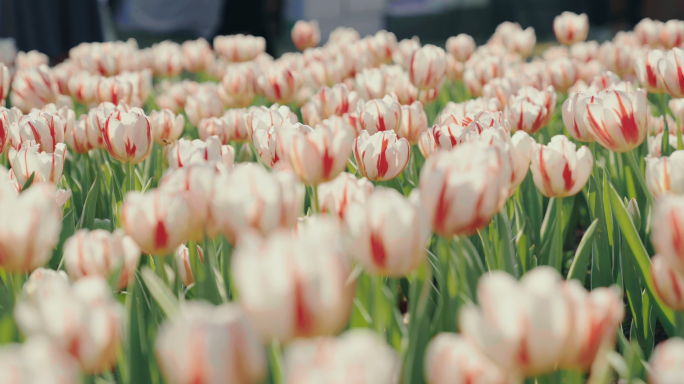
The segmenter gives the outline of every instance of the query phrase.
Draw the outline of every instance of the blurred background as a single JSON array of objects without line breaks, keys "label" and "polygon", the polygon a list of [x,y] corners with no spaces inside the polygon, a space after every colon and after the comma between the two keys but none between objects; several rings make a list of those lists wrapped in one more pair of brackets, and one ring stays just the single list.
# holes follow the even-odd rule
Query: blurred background
[{"label": "blurred background", "polygon": [[538,42],[554,41],[552,29],[553,18],[565,10],[588,14],[591,25],[589,39],[602,41],[610,38],[616,31],[633,27],[640,19],[647,17],[664,21],[671,19],[684,19],[684,0],[679,0],[0,0],[0,38],[14,38],[18,50],[27,51],[35,49],[48,55],[54,65],[67,57],[69,49],[83,42],[136,39],[141,49],[167,39],[179,42],[204,36],[210,43],[214,36],[241,33],[263,36],[267,41],[267,52],[276,57],[287,51],[294,51],[289,31],[297,19],[318,19],[324,44],[330,31],[339,26],[353,27],[363,36],[384,28],[394,33],[399,40],[417,35],[423,43],[443,45],[448,37],[463,33],[471,34],[478,43],[484,43],[502,21],[516,21],[524,28],[531,26],[535,28]]}]

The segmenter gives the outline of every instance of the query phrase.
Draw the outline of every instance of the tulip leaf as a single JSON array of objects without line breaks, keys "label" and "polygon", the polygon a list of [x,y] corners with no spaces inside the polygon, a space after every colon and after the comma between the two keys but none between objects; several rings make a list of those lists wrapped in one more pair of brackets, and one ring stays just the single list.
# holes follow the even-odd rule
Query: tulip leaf
[{"label": "tulip leaf", "polygon": [[515,250],[513,246],[513,240],[510,233],[510,224],[505,209],[502,209],[495,217],[496,224],[500,241],[499,245],[500,259],[504,271],[505,271],[517,278],[520,278],[520,263],[517,258]]},{"label": "tulip leaf", "polygon": [[27,180],[25,184],[23,186],[21,190],[22,193],[28,189],[32,184],[34,180],[35,175],[35,171],[33,172],[32,172],[30,176]]},{"label": "tulip leaf", "polygon": [[675,333],[674,318],[674,312],[664,304],[655,291],[655,287],[650,272],[650,258],[628,213],[621,199],[612,184],[608,184],[608,189],[611,205],[619,226],[632,252],[636,269],[639,273],[641,280],[644,284],[660,320],[667,333],[671,335]]},{"label": "tulip leaf", "polygon": [[178,300],[158,276],[148,267],[143,267],[141,273],[144,282],[152,296],[167,317],[174,317],[178,312],[179,308],[179,304]]},{"label": "tulip leaf", "polygon": [[94,223],[96,210],[96,206],[100,190],[98,182],[99,175],[96,175],[95,179],[90,189],[86,198],[80,221],[78,229],[86,228],[90,230],[94,229]]},{"label": "tulip leaf", "polygon": [[587,228],[577,249],[567,277],[569,279],[577,279],[584,285],[587,273],[587,268],[591,253],[594,237],[599,223],[599,219],[594,219],[591,225]]},{"label": "tulip leaf", "polygon": [[204,245],[205,259],[203,264],[204,270],[204,278],[202,282],[204,296],[203,298],[216,305],[218,305],[225,301],[221,294],[216,270],[216,254],[213,241],[209,239],[206,239]]},{"label": "tulip leaf", "polygon": [[124,326],[124,333],[127,337],[126,350],[127,364],[128,380],[126,384],[151,384],[152,380],[149,363],[152,352],[149,347],[147,331],[147,323],[152,320],[147,306],[145,303],[144,288],[137,276],[129,286],[125,304],[127,317]]},{"label": "tulip leaf", "polygon": [[74,219],[75,211],[76,210],[72,209],[62,218],[62,228],[61,226],[59,241],[56,247],[54,248],[51,260],[49,264],[50,268],[56,270],[62,267],[63,261],[63,248],[65,241],[75,233],[75,223]]}]

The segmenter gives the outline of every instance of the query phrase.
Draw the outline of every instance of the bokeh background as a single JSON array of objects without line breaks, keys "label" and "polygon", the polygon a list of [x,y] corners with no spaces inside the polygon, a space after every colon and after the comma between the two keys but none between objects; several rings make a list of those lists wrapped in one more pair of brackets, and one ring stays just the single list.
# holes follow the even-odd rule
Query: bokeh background
[{"label": "bokeh background", "polygon": [[679,0],[0,0],[0,38],[13,37],[19,50],[26,51],[35,49],[48,55],[54,65],[67,57],[69,49],[82,42],[136,39],[142,48],[167,39],[179,42],[204,36],[210,43],[216,35],[244,33],[266,37],[268,53],[276,57],[285,52],[294,50],[289,33],[291,27],[297,19],[318,19],[324,44],[330,31],[339,26],[353,27],[363,36],[384,28],[393,32],[399,40],[417,35],[423,43],[443,45],[447,38],[463,32],[472,35],[478,43],[484,43],[502,21],[516,21],[524,28],[534,26],[539,43],[554,42],[552,27],[553,17],[565,10],[588,14],[591,25],[589,39],[602,41],[610,38],[616,31],[633,27],[641,18],[648,17],[659,20],[684,19],[684,0]]}]

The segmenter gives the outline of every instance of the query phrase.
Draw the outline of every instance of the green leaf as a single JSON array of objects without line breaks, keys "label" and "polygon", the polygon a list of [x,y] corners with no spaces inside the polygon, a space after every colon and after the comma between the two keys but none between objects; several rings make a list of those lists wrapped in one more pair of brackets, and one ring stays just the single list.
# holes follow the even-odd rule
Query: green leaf
[{"label": "green leaf", "polygon": [[25,184],[23,186],[21,191],[22,193],[28,189],[32,184],[34,180],[35,175],[35,171],[34,171],[27,180]]},{"label": "green leaf", "polygon": [[95,179],[90,189],[86,198],[80,222],[78,228],[86,228],[91,230],[94,229],[95,211],[100,189],[99,187],[98,180],[99,174]]},{"label": "green leaf", "polygon": [[587,273],[587,268],[591,253],[594,237],[599,223],[599,219],[595,219],[585,232],[575,253],[575,257],[574,258],[568,274],[568,279],[577,279],[584,285]]},{"label": "green leaf", "polygon": [[646,289],[662,324],[668,334],[674,334],[675,330],[674,321],[674,312],[664,304],[660,298],[656,293],[650,272],[650,258],[638,234],[620,197],[611,184],[608,184],[609,194],[611,205],[619,226],[632,252],[634,258],[636,270],[638,271],[642,282],[645,283]]},{"label": "green leaf", "polygon": [[150,369],[149,360],[153,358],[153,351],[149,349],[149,344],[147,332],[147,323],[151,320],[149,311],[146,304],[142,285],[139,279],[135,278],[133,283],[129,285],[128,293],[126,297],[126,312],[128,316],[125,323],[126,349],[128,380],[127,384],[152,384],[152,379]]},{"label": "green leaf", "polygon": [[513,245],[513,241],[510,232],[510,224],[505,210],[503,208],[495,217],[496,224],[500,241],[499,247],[500,255],[500,260],[505,271],[517,278],[520,278],[520,263],[518,259]]},{"label": "green leaf", "polygon": [[204,245],[205,259],[203,264],[204,268],[204,278],[201,282],[203,289],[203,298],[212,303],[218,305],[225,301],[220,292],[218,284],[216,268],[216,254],[213,242],[209,239],[206,239]]},{"label": "green leaf", "polygon": [[143,280],[150,293],[167,317],[174,317],[178,312],[179,308],[179,304],[178,300],[158,276],[148,267],[143,267],[141,272]]},{"label": "green leaf", "polygon": [[62,225],[60,233],[59,241],[57,245],[53,251],[52,257],[49,264],[50,268],[55,270],[59,269],[62,263],[63,255],[63,248],[65,241],[75,233],[75,222],[74,218],[75,212],[73,208],[62,218]]}]

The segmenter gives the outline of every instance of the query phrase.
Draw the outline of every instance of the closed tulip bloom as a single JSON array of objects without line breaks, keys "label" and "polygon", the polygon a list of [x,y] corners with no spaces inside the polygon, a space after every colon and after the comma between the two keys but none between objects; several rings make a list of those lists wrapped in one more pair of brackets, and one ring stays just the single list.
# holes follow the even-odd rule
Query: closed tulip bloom
[{"label": "closed tulip bloom", "polygon": [[10,81],[11,79],[8,67],[0,62],[0,106],[4,107],[6,102],[10,87]]},{"label": "closed tulip bloom", "polygon": [[420,136],[423,132],[427,131],[427,116],[420,101],[416,101],[410,105],[402,105],[401,108],[402,115],[400,128],[397,131],[397,135],[408,140],[410,144],[417,144]]},{"label": "closed tulip bloom", "polygon": [[458,61],[451,55],[447,55],[447,69],[446,76],[450,81],[454,82],[463,80],[463,75],[465,70],[465,66],[462,62]]},{"label": "closed tulip bloom", "polygon": [[249,113],[248,109],[242,108],[244,109],[230,109],[224,112],[222,119],[224,121],[226,130],[226,136],[229,137],[229,141],[233,141],[241,143],[247,142],[249,138],[249,134],[247,129],[246,118]]},{"label": "closed tulip bloom", "polygon": [[293,124],[287,121],[282,121],[276,123],[267,130],[259,129],[255,130],[252,137],[255,149],[257,153],[266,166],[273,168],[276,164],[285,165],[290,165],[290,154],[292,150],[291,145],[293,139],[297,133],[306,135],[313,131],[311,127],[298,123]]},{"label": "closed tulip bloom", "polygon": [[236,34],[238,35],[222,36],[215,36],[213,45],[218,54],[230,62],[240,62],[251,61],[261,54],[265,52],[266,46],[266,40],[262,37],[257,37],[249,35]]},{"label": "closed tulip bloom", "polygon": [[567,92],[569,88],[573,86],[579,77],[576,65],[569,59],[565,58],[560,58],[553,61],[549,62],[548,66],[551,82],[555,89],[560,92]]},{"label": "closed tulip bloom", "polygon": [[509,151],[509,155],[512,160],[512,176],[510,190],[510,195],[514,194],[518,187],[524,180],[527,175],[530,168],[531,160],[535,147],[536,141],[524,131],[518,131],[512,136],[511,141],[512,147]]},{"label": "closed tulip bloom", "polygon": [[185,197],[179,193],[155,189],[144,194],[136,191],[128,192],[124,198],[121,208],[121,220],[125,231],[138,245],[143,252],[153,255],[165,256],[172,253],[182,243],[188,238],[191,229],[190,224],[191,208]]},{"label": "closed tulip bloom", "polygon": [[598,42],[594,41],[590,41],[586,42],[580,42],[573,44],[570,48],[570,57],[576,60],[581,63],[587,63],[596,59],[598,59],[598,54],[599,46]]},{"label": "closed tulip bloom", "polygon": [[295,99],[296,94],[301,85],[298,73],[289,68],[288,66],[274,63],[262,72],[257,79],[257,83],[261,91],[268,100],[274,103],[287,104],[292,103]]},{"label": "closed tulip bloom", "polygon": [[529,27],[526,29],[513,32],[505,39],[505,45],[510,52],[514,52],[518,54],[523,58],[530,56],[536,44],[536,35],[533,27]]},{"label": "closed tulip bloom", "polygon": [[684,158],[684,151],[679,150],[674,152],[668,157],[657,157],[649,156],[645,157],[646,165],[645,177],[648,188],[655,197],[670,193],[679,195],[684,194]]},{"label": "closed tulip bloom", "polygon": [[[450,150],[462,144],[467,141],[477,138],[478,134],[474,127],[469,125],[465,126],[458,125],[453,123],[450,123],[446,125],[436,125],[427,131],[432,137],[432,141],[436,149]],[[423,144],[427,145],[427,142]]]},{"label": "closed tulip bloom", "polygon": [[640,83],[645,87],[648,92],[655,93],[662,93],[666,91],[662,78],[659,73],[659,61],[667,56],[663,51],[655,49],[657,50],[650,50],[643,56],[636,57],[634,65],[636,73]]},{"label": "closed tulip bloom", "polygon": [[[524,275],[519,282],[512,276],[504,272],[496,271],[480,279],[477,290],[480,306],[471,305],[461,310],[459,322],[463,337],[505,371],[531,376],[552,372],[565,352],[567,343],[572,334],[571,308],[568,302],[564,299],[561,287],[561,276],[553,269],[546,266],[536,268]],[[499,319],[506,319],[505,324]]]},{"label": "closed tulip bloom", "polygon": [[250,111],[245,116],[245,121],[247,130],[250,140],[252,139],[253,132],[259,129],[268,131],[278,122],[286,121],[292,124],[296,124],[298,122],[297,117],[287,106],[282,106],[275,104],[270,107],[261,106]]},{"label": "closed tulip bloom", "polygon": [[477,141],[462,144],[450,151],[438,151],[428,159],[422,169],[420,177],[420,196],[428,215],[428,219],[434,232],[444,237],[449,237],[454,235],[471,234],[489,224],[492,217],[500,210],[509,194],[512,171],[509,164],[503,160],[504,154],[501,148]]},{"label": "closed tulip bloom", "polygon": [[50,259],[53,248],[58,244],[61,227],[61,211],[57,207],[53,197],[54,187],[46,183],[37,183],[17,197],[13,197],[7,188],[4,188],[3,196],[3,203],[0,207],[0,265],[4,270],[9,272],[28,273],[46,264]]},{"label": "closed tulip bloom", "polygon": [[213,53],[207,41],[203,38],[185,41],[181,46],[182,54],[182,63],[184,68],[191,73],[199,73],[205,71],[210,61],[213,61]]},{"label": "closed tulip bloom", "polygon": [[28,52],[19,51],[15,58],[15,64],[17,68],[22,69],[30,68],[34,67],[38,67],[42,65],[49,65],[49,59],[47,55],[36,50],[32,50]]},{"label": "closed tulip bloom", "polygon": [[385,181],[394,179],[405,169],[408,164],[410,156],[410,145],[406,139],[398,138],[394,131],[390,131],[378,132],[371,136],[367,131],[363,131],[356,140],[354,144],[353,151],[358,167],[359,173],[370,180],[377,181]]},{"label": "closed tulip bloom", "polygon": [[525,97],[513,97],[510,101],[505,110],[506,115],[513,131],[521,130],[531,134],[535,133],[548,124],[549,117],[554,114],[549,112],[545,105],[529,99]]},{"label": "closed tulip bloom", "polygon": [[147,101],[150,91],[152,88],[152,72],[149,68],[144,70],[132,72],[122,72],[115,78],[119,81],[128,82],[131,84],[131,105],[137,107],[142,107]]},{"label": "closed tulip bloom", "polygon": [[645,90],[638,89],[634,95],[618,90],[608,90],[600,92],[581,112],[585,124],[588,131],[603,147],[615,152],[627,152],[639,146],[646,138],[648,131],[648,107]]},{"label": "closed tulip bloom", "polygon": [[226,133],[226,125],[223,119],[216,117],[211,117],[209,118],[205,118],[199,121],[197,127],[200,139],[204,141],[209,137],[214,136],[218,137],[222,144],[226,144],[230,141],[230,137]]},{"label": "closed tulip bloom", "polygon": [[578,15],[574,13],[565,11],[560,15],[555,17],[553,25],[553,30],[558,41],[562,44],[570,46],[578,42],[586,40],[589,28],[589,23],[587,15],[585,14]]},{"label": "closed tulip bloom", "polygon": [[659,60],[657,66],[659,73],[657,74],[661,77],[665,91],[675,98],[680,98],[684,97],[684,76],[682,73],[684,70],[684,51],[679,48],[674,48],[663,55],[665,56]]},{"label": "closed tulip bloom", "polygon": [[294,171],[305,184],[315,185],[332,180],[339,174],[346,169],[354,141],[354,132],[348,129],[336,130],[328,126],[321,125],[307,133],[298,132],[291,140],[289,159]]},{"label": "closed tulip bloom", "polygon": [[56,102],[58,94],[58,85],[51,79],[49,67],[43,66],[19,70],[14,76],[11,87],[10,101],[12,105],[18,107],[22,112],[27,113],[33,108],[41,108],[43,105]]},{"label": "closed tulip bloom", "polygon": [[552,138],[548,145],[538,144],[533,153],[530,166],[535,184],[542,194],[547,197],[563,197],[572,196],[578,193],[588,181],[592,169],[593,161],[592,155],[586,145],[576,151],[576,146],[563,135],[557,135]]},{"label": "closed tulip bloom", "polygon": [[42,181],[54,184],[60,181],[64,166],[66,145],[61,143],[57,144],[53,153],[40,152],[40,145],[31,140],[24,142],[18,151],[11,147],[8,155],[12,168],[13,173],[20,186],[24,186],[33,173],[35,182]]},{"label": "closed tulip bloom", "polygon": [[593,136],[589,133],[581,113],[586,109],[586,104],[593,102],[595,96],[591,94],[579,92],[569,96],[563,104],[562,109],[562,116],[565,127],[570,134],[575,140],[583,142],[594,142],[595,140]]},{"label": "closed tulip bloom", "polygon": [[222,79],[221,84],[218,88],[218,94],[224,104],[229,107],[246,107],[250,105],[255,95],[256,91],[257,72],[253,64],[246,63],[228,66],[226,72]]},{"label": "closed tulip bloom", "polygon": [[494,98],[498,99],[502,106],[507,106],[510,98],[518,92],[518,85],[507,78],[496,78],[485,84],[482,89],[482,93],[483,97]]},{"label": "closed tulip bloom", "polygon": [[[175,259],[178,271],[179,277],[184,286],[187,287],[195,282],[190,255],[189,249],[185,244],[181,244],[175,251]],[[198,244],[196,247],[198,256],[203,264],[204,262],[204,254],[202,249]]]},{"label": "closed tulip bloom", "polygon": [[446,46],[447,52],[451,54],[454,58],[460,62],[466,62],[470,57],[475,50],[476,46],[474,39],[469,35],[463,33],[456,36],[453,36],[447,39]]},{"label": "closed tulip bloom", "polygon": [[409,77],[413,85],[422,90],[428,90],[437,87],[442,81],[446,75],[447,64],[445,51],[441,48],[428,44],[414,51],[409,59],[409,65],[408,69]]},{"label": "closed tulip bloom", "polygon": [[6,374],[4,378],[6,383],[48,384],[79,383],[82,379],[82,373],[77,361],[65,351],[46,337],[34,336],[20,344],[5,344],[0,349],[0,371]]},{"label": "closed tulip bloom", "polygon": [[98,80],[96,87],[96,101],[99,103],[106,102],[110,102],[116,105],[121,101],[130,104],[132,100],[132,86],[130,82],[117,78],[105,78],[103,77]]},{"label": "closed tulip bloom", "polygon": [[221,144],[218,137],[212,136],[205,141],[199,140],[187,140],[182,138],[177,141],[171,146],[165,147],[169,149],[166,155],[170,168],[182,168],[191,164],[203,163],[221,160]]},{"label": "closed tulip bloom", "polygon": [[418,37],[419,36],[414,36],[410,39],[403,39],[398,43],[397,48],[394,52],[392,56],[392,60],[394,64],[400,65],[406,69],[408,67],[409,59],[413,52],[414,51],[422,46]]},{"label": "closed tulip bloom", "polygon": [[159,111],[152,111],[149,117],[150,124],[154,141],[160,145],[165,145],[173,142],[179,139],[183,132],[185,121],[185,117],[181,114],[177,115],[172,111],[168,109],[163,109]]},{"label": "closed tulip bloom", "polygon": [[364,178],[358,179],[353,175],[344,171],[334,179],[328,182],[318,185],[318,200],[320,211],[329,213],[343,220],[351,204],[358,203],[363,205],[374,190],[374,186],[368,179]]},{"label": "closed tulip bloom", "polygon": [[511,384],[520,382],[520,378],[513,375],[504,373],[501,369],[458,334],[445,332],[437,335],[429,342],[425,355],[425,377],[428,384],[452,384],[457,383],[462,384],[467,383],[490,384]]},{"label": "closed tulip bloom", "polygon": [[336,84],[330,88],[328,87],[322,87],[317,94],[321,102],[323,110],[323,114],[326,118],[334,115],[339,116],[356,111],[359,100],[359,96],[357,92],[349,89],[344,83],[340,84]]},{"label": "closed tulip bloom", "polygon": [[57,277],[62,279],[67,282],[70,282],[69,277],[65,271],[61,270],[58,271],[46,268],[41,267],[36,269],[29,275],[27,280],[23,286],[23,293],[25,298],[32,300],[34,295],[38,294],[37,290],[41,282],[45,279],[49,279]]},{"label": "closed tulip bloom", "polygon": [[312,48],[318,46],[320,39],[320,30],[318,26],[318,22],[314,20],[309,22],[302,20],[298,20],[295,24],[291,32],[292,41],[298,50],[303,51],[308,48]]},{"label": "closed tulip bloom", "polygon": [[56,114],[47,113],[37,110],[33,110],[32,112],[21,117],[18,121],[18,131],[10,131],[11,135],[10,140],[13,147],[18,150],[24,141],[34,141],[40,145],[40,150],[49,153],[53,153],[56,149],[57,145],[64,142],[65,132],[65,122]]},{"label": "closed tulip bloom", "polygon": [[374,35],[364,39],[367,43],[368,50],[374,58],[376,64],[391,64],[393,52],[397,49],[397,38],[393,33],[385,30],[380,30]]},{"label": "closed tulip bloom", "polygon": [[152,49],[153,53],[154,72],[156,76],[174,77],[180,75],[183,70],[182,58],[183,54],[179,44],[169,41],[163,41],[163,42],[153,45]]},{"label": "closed tulip bloom", "polygon": [[635,38],[643,45],[648,45],[655,46],[659,41],[660,35],[660,31],[662,26],[662,22],[653,20],[649,18],[644,18],[639,22],[635,25],[634,30]]},{"label": "closed tulip bloom", "polygon": [[658,200],[655,206],[652,218],[652,227],[651,238],[656,252],[673,260],[677,260],[679,264],[684,265],[684,248],[682,241],[684,237],[684,197],[673,195],[662,195]]},{"label": "closed tulip bloom", "polygon": [[676,311],[680,311],[684,310],[684,276],[681,271],[682,268],[678,260],[673,259],[668,256],[658,254],[652,257],[650,271],[656,293],[666,305]]},{"label": "closed tulip bloom", "polygon": [[149,118],[140,111],[136,111],[126,112],[118,111],[107,117],[104,122],[101,131],[103,138],[104,146],[112,157],[118,161],[136,164],[144,160],[150,154],[152,147],[152,134]]},{"label": "closed tulip bloom", "polygon": [[357,110],[359,117],[359,123],[362,128],[372,135],[378,132],[389,131],[391,130],[397,132],[401,129],[402,113],[401,106],[393,96],[386,95],[383,99],[374,99],[358,105]]},{"label": "closed tulip bloom", "polygon": [[223,106],[214,89],[198,91],[195,95],[188,96],[185,106],[185,111],[189,121],[193,126],[197,126],[201,119],[211,117],[220,117],[223,113]]},{"label": "closed tulip bloom", "polygon": [[[296,237],[288,230],[277,231],[264,240],[257,234],[247,233],[242,236],[235,249],[231,262],[231,268],[235,273],[235,286],[239,293],[242,311],[265,343],[275,339],[285,342],[297,337],[310,337],[335,334],[345,327],[351,311],[356,281],[350,278],[352,266],[343,246],[339,223],[328,218],[318,217],[299,225]],[[277,318],[281,320],[273,323],[272,318]]]},{"label": "closed tulip bloom", "polygon": [[360,133],[361,129],[358,124],[354,124],[354,118],[350,118],[350,114],[346,114],[342,117],[333,115],[317,124],[315,127],[327,127],[333,130],[333,132],[341,131],[346,130],[350,131],[354,137],[358,137]]},{"label": "closed tulip bloom", "polygon": [[575,279],[564,282],[562,289],[566,299],[570,303],[572,310],[573,325],[564,356],[561,362],[561,366],[567,369],[577,369],[583,371],[589,371],[603,343],[607,343],[612,347],[615,343],[616,337],[615,328],[621,324],[624,316],[623,302],[618,292],[611,288],[602,287],[596,288],[589,292]]},{"label": "closed tulip bloom", "polygon": [[112,233],[99,229],[91,231],[81,229],[67,239],[64,245],[64,266],[70,277],[75,281],[87,276],[98,276],[107,279],[115,273],[120,273],[117,285],[118,289],[123,289],[127,287],[137,268],[140,258],[140,249],[130,236],[125,236],[120,229]]},{"label": "closed tulip bloom", "polygon": [[671,19],[662,24],[660,31],[660,42],[666,49],[681,48],[682,44],[684,41],[684,21]]},{"label": "closed tulip bloom", "polygon": [[674,337],[668,339],[657,345],[650,360],[650,368],[648,382],[650,384],[676,384],[681,378],[684,371],[684,340],[678,337]]},{"label": "closed tulip bloom", "polygon": [[433,135],[432,130],[429,129],[421,134],[419,137],[418,146],[420,151],[422,155],[425,159],[429,158],[437,149],[437,144]]},{"label": "closed tulip bloom", "polygon": [[384,70],[381,68],[372,68],[368,69],[364,69],[361,71],[356,73],[355,80],[354,89],[358,92],[360,97],[365,100],[379,99],[385,96],[386,92],[386,81],[387,81]]},{"label": "closed tulip bloom", "polygon": [[394,349],[387,345],[385,341],[370,329],[357,328],[348,331],[336,338],[298,339],[289,344],[284,354],[284,363],[288,383],[296,384],[332,383],[341,381],[347,383],[355,382],[362,383],[385,384],[395,384],[400,381],[401,371],[401,360]]},{"label": "closed tulip bloom", "polygon": [[425,245],[430,235],[430,230],[426,214],[421,205],[417,192],[406,198],[394,189],[380,188],[367,198],[365,204],[354,204],[350,206],[345,217],[345,221],[348,233],[353,242],[349,252],[369,273],[396,277],[405,276],[420,266],[426,258]]}]

